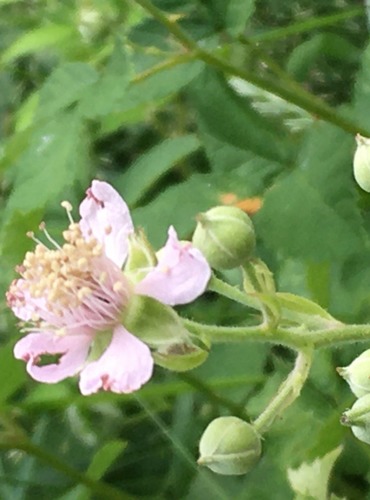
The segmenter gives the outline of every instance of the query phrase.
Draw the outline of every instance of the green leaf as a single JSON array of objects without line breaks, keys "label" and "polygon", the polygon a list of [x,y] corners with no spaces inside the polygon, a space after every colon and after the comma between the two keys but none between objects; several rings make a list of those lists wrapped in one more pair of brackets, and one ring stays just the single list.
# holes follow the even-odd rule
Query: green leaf
[{"label": "green leaf", "polygon": [[297,469],[288,469],[287,473],[289,481],[294,492],[301,498],[302,495],[315,500],[327,500],[329,492],[328,489],[328,485],[331,472],[335,462],[341,453],[343,448],[339,446],[321,458],[318,458],[311,463],[304,463]]},{"label": "green leaf", "polygon": [[98,81],[87,88],[80,102],[80,110],[82,115],[88,118],[96,118],[107,115],[115,111],[118,104],[121,101],[125,94],[131,78],[131,68],[129,58],[122,44],[117,41],[114,49],[105,71]]},{"label": "green leaf", "polygon": [[345,60],[349,62],[354,62],[358,59],[359,49],[354,45],[341,36],[331,33],[320,33],[297,46],[290,55],[287,66],[288,71],[296,78],[303,81],[308,77],[315,63],[322,58]]},{"label": "green leaf", "polygon": [[99,75],[90,65],[82,63],[66,63],[55,70],[46,81],[40,91],[39,109],[36,115],[37,120],[54,117],[55,113],[68,107],[83,97],[88,89],[98,80]]},{"label": "green leaf", "polygon": [[191,134],[179,137],[168,138],[145,153],[132,165],[128,169],[117,181],[117,186],[127,202],[131,206],[137,204],[150,190],[160,178],[174,167],[184,158],[195,151],[200,147],[200,143],[196,136]]},{"label": "green leaf", "polygon": [[86,182],[85,178],[88,155],[88,145],[85,129],[78,114],[71,112],[61,114],[52,121],[35,131],[31,140],[29,147],[18,161],[15,178],[12,191],[7,203],[1,241],[2,251],[10,263],[22,253],[27,243],[25,236],[26,230],[35,229],[36,221],[40,223],[40,217],[48,203],[54,200],[60,196],[78,180]]},{"label": "green leaf", "polygon": [[60,115],[46,125],[36,131],[28,149],[20,160],[17,169],[17,175],[11,196],[10,195],[7,210],[17,210],[30,211],[42,207],[67,187],[72,185],[76,178],[81,174],[82,161],[86,153],[84,135],[85,131],[80,117],[76,113],[68,112]]},{"label": "green leaf", "polygon": [[267,192],[262,209],[255,216],[256,232],[263,238],[267,246],[287,256],[308,259],[315,263],[344,259],[365,249],[367,238],[363,230],[361,217],[356,207],[355,186],[352,178],[351,165],[352,138],[347,134],[329,125],[323,124],[317,126],[308,134],[301,150],[298,169],[284,178]]},{"label": "green leaf", "polygon": [[92,460],[87,470],[87,475],[93,479],[97,480],[101,479],[106,472],[124,450],[128,444],[126,442],[119,440],[115,440],[109,442],[105,444],[97,451]]},{"label": "green leaf", "polygon": [[283,318],[298,324],[303,324],[308,327],[323,328],[327,328],[336,324],[338,322],[331,315],[317,304],[305,298],[289,293],[277,292],[275,297],[282,310],[282,316]]},{"label": "green leaf", "polygon": [[253,13],[255,6],[254,7],[255,0],[230,0],[227,2],[226,23],[226,29],[231,36],[236,36],[242,33],[248,20]]},{"label": "green leaf", "polygon": [[73,26],[52,24],[29,31],[16,40],[3,54],[0,60],[0,64],[6,64],[11,62],[20,57],[60,44],[68,40],[75,34],[75,30]]},{"label": "green leaf", "polygon": [[209,134],[222,141],[247,151],[252,151],[259,156],[275,161],[287,162],[287,150],[282,134],[273,129],[270,123],[253,109],[247,100],[240,97],[228,86],[224,78],[215,71],[207,68],[191,86],[191,95],[198,113],[201,127]]},{"label": "green leaf", "polygon": [[26,379],[26,374],[23,363],[15,359],[13,354],[14,340],[12,340],[0,348],[0,362],[2,377],[2,382],[0,385],[0,406],[4,404],[8,398],[18,390],[24,383]]},{"label": "green leaf", "polygon": [[[159,104],[159,101],[169,97],[178,92],[192,81],[201,71],[204,65],[201,61],[195,61],[193,62],[180,64],[173,67],[156,72],[151,75],[132,81],[126,92],[116,104],[116,110],[109,116],[105,117],[102,123],[102,129],[107,133],[114,130],[126,122],[142,120],[145,115],[146,107],[148,107],[152,110],[154,106]],[[137,113],[140,116],[136,117]]]}]

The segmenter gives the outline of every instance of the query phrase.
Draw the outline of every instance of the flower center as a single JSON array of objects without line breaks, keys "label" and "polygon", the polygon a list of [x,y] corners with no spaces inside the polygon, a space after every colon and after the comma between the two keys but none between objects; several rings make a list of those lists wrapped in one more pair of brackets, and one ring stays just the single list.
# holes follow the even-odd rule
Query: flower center
[{"label": "flower center", "polygon": [[42,223],[40,228],[54,248],[51,249],[35,238],[32,233],[28,235],[37,242],[35,250],[27,253],[23,262],[17,269],[23,279],[17,280],[11,285],[8,294],[8,301],[12,307],[26,307],[30,305],[34,313],[32,317],[33,324],[41,320],[48,324],[52,324],[61,328],[87,327],[96,330],[105,329],[118,321],[124,306],[128,302],[131,290],[130,284],[121,271],[104,253],[103,246],[93,237],[85,238],[81,231],[79,224],[74,222],[70,216],[70,225],[63,233],[64,242],[62,246],[53,240]]}]

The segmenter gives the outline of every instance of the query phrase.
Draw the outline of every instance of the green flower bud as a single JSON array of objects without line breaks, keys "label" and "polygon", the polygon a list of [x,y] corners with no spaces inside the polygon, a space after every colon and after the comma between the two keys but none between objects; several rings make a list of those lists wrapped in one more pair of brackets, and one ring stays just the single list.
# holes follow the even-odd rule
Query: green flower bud
[{"label": "green flower bud", "polygon": [[213,268],[218,269],[230,269],[240,266],[250,258],[255,248],[255,235],[252,222],[246,213],[237,207],[225,206],[220,206],[211,209],[205,213],[199,214],[197,218],[198,223],[192,238],[194,246],[200,250]]},{"label": "green flower bud", "polygon": [[156,255],[154,250],[148,241],[145,234],[141,229],[128,237],[129,245],[128,257],[125,266],[125,274],[129,276],[134,283],[138,282],[145,276],[150,268],[154,267],[157,263]]},{"label": "green flower bud", "polygon": [[208,355],[207,351],[189,342],[172,344],[164,349],[160,349],[156,352],[152,354],[156,364],[170,370],[179,372],[191,370],[202,364],[206,359]]},{"label": "green flower bud", "polygon": [[353,164],[354,176],[357,183],[365,192],[370,192],[370,139],[357,134],[356,136],[357,148],[354,157]]},{"label": "green flower bud", "polygon": [[365,395],[370,393],[370,349],[365,351],[359,356],[349,365],[346,367],[338,367],[337,370],[340,375],[344,378],[349,385],[352,391],[357,397],[361,397]]},{"label": "green flower bud", "polygon": [[358,439],[370,445],[370,393],[357,400],[354,404],[351,409],[343,413],[341,420],[342,425],[350,426],[353,433]]},{"label": "green flower bud", "polygon": [[198,463],[206,466],[216,473],[226,475],[239,475],[244,474],[251,470],[260,458],[261,452],[261,439],[255,430],[252,425],[236,417],[230,416],[226,417],[220,417],[212,421],[205,430],[201,438],[199,446],[200,456]]}]

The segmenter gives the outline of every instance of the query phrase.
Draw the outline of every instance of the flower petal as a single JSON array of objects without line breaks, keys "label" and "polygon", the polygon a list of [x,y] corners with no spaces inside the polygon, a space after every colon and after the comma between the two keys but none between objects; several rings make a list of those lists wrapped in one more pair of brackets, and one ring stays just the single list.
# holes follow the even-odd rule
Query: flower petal
[{"label": "flower petal", "polygon": [[168,233],[168,239],[165,245],[158,253],[158,265],[146,275],[142,281],[137,284],[136,288],[136,292],[143,295],[147,295],[156,299],[165,304],[170,305],[185,304],[193,301],[204,292],[211,276],[211,270],[208,263],[200,251],[189,242],[179,242],[176,232],[171,226]]},{"label": "flower petal", "polygon": [[[31,377],[38,381],[48,383],[55,383],[74,375],[82,369],[88,352],[91,341],[91,337],[86,335],[72,335],[58,336],[50,332],[44,332],[40,333],[31,333],[16,343],[14,350],[14,354],[17,359],[21,359],[27,363],[27,370]],[[43,355],[59,355],[60,357],[57,361],[40,366],[39,364]]]},{"label": "flower petal", "polygon": [[128,235],[133,232],[133,226],[128,207],[116,190],[106,182],[93,180],[91,186],[87,191],[87,196],[82,202],[79,209],[81,217],[80,223],[80,227],[83,234],[87,238],[93,235],[99,242],[103,244],[107,257],[121,268],[127,256],[128,250]]},{"label": "flower petal", "polygon": [[117,326],[114,331],[111,343],[101,357],[96,361],[89,363],[80,374],[80,389],[82,394],[86,395],[94,393],[101,389],[118,393],[130,393],[138,389],[151,378],[153,369],[153,359],[149,349],[144,343],[131,334],[121,326]]},{"label": "flower petal", "polygon": [[45,309],[45,300],[41,298],[36,299],[31,297],[28,291],[24,289],[25,279],[18,279],[13,281],[6,295],[8,305],[12,310],[16,317],[24,321],[30,321],[35,314],[39,315],[39,311]]}]

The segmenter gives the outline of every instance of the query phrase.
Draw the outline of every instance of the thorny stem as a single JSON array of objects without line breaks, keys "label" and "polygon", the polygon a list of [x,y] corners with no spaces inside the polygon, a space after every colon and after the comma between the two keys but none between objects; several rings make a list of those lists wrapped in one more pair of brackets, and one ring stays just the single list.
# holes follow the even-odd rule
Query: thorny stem
[{"label": "thorny stem", "polygon": [[206,50],[201,47],[180,27],[175,18],[159,9],[149,0],[133,0],[149,13],[160,23],[165,26],[175,39],[177,39],[186,50],[192,52],[194,57],[214,67],[219,69],[226,74],[236,76],[264,90],[280,97],[306,111],[318,118],[333,124],[342,129],[354,135],[358,133],[365,136],[370,136],[370,130],[361,126],[339,114],[319,98],[297,85],[286,85],[285,81],[280,82],[258,75],[254,72],[236,66]]}]

